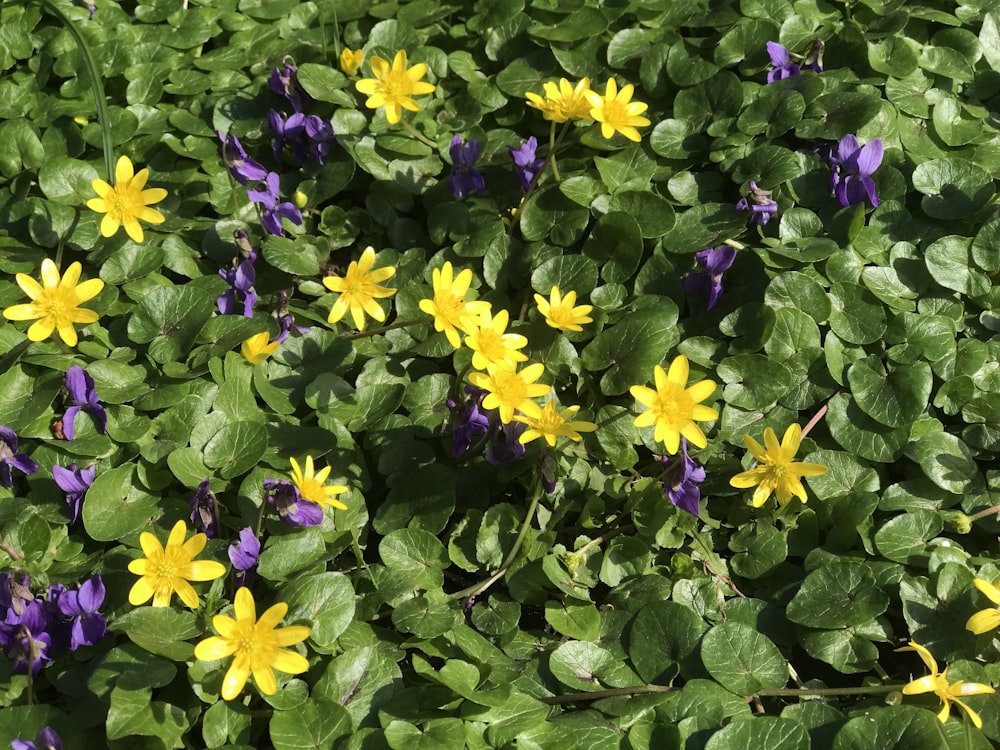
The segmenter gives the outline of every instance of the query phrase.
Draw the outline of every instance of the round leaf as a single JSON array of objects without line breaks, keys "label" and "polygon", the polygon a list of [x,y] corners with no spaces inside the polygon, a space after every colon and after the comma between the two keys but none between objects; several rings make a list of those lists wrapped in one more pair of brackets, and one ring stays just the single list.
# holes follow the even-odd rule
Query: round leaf
[{"label": "round leaf", "polygon": [[889,602],[888,595],[880,589],[870,569],[866,564],[858,562],[844,562],[825,565],[809,573],[796,594],[787,606],[786,615],[789,620],[798,624],[821,629],[835,629],[860,625],[880,615],[887,609]]},{"label": "round leaf", "polygon": [[788,680],[787,662],[773,642],[750,626],[736,622],[725,622],[711,628],[703,637],[701,649],[702,660],[709,673],[723,686],[736,694],[750,696],[762,689],[776,689],[784,686]]}]

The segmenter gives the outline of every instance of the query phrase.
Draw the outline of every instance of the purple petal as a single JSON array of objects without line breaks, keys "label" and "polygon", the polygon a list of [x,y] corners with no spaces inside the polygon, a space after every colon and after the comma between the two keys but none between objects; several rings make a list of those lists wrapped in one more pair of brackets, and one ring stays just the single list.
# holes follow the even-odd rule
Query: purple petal
[{"label": "purple petal", "polygon": [[89,394],[94,390],[94,381],[81,367],[73,365],[69,368],[65,374],[64,379],[64,385],[68,392],[70,400],[76,405],[82,405],[88,402]]},{"label": "purple petal", "polygon": [[699,264],[711,275],[720,275],[729,269],[732,265],[736,257],[736,249],[728,245],[724,245],[717,248],[708,248],[697,253],[696,258]]},{"label": "purple petal", "polygon": [[883,158],[884,148],[882,140],[877,138],[864,145],[860,150],[855,153],[854,157],[851,162],[855,172],[862,176],[870,176],[880,165]]},{"label": "purple petal", "polygon": [[13,456],[13,460],[11,462],[12,466],[27,475],[32,475],[38,471],[39,465],[33,460],[23,453],[18,453]]},{"label": "purple petal", "polygon": [[[74,471],[58,465],[53,465],[52,470],[53,478],[60,489],[67,493],[84,492],[90,487],[89,483],[85,483],[84,479],[77,474],[87,470],[81,470]],[[93,469],[89,470],[93,473]]]},{"label": "purple petal", "polygon": [[78,599],[81,606],[86,612],[95,613],[102,605],[104,601],[106,592],[104,584],[100,574],[95,574],[80,585]]},{"label": "purple petal", "polygon": [[73,619],[71,634],[71,650],[75,650],[81,646],[92,646],[98,643],[106,634],[107,626],[105,618],[101,615],[96,613],[82,616]]},{"label": "purple petal", "polygon": [[75,431],[74,422],[77,415],[81,410],[80,406],[74,405],[67,409],[63,418],[63,434],[67,440],[73,441],[75,435]]},{"label": "purple petal", "polygon": [[791,60],[788,49],[784,46],[776,42],[768,41],[766,46],[770,59],[772,65],[781,68],[785,67],[790,64]]},{"label": "purple petal", "polygon": [[834,156],[832,157],[832,161],[837,164],[843,164],[855,154],[860,149],[860,145],[855,135],[851,134],[847,134],[840,139],[836,147]]},{"label": "purple petal", "polygon": [[6,444],[12,452],[16,452],[19,445],[18,438],[15,432],[9,427],[0,424],[0,441]]}]

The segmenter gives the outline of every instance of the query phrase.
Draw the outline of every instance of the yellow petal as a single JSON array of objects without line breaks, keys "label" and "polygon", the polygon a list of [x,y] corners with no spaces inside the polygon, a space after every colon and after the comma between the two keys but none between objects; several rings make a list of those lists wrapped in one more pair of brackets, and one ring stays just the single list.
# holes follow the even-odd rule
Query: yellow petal
[{"label": "yellow petal", "polygon": [[273,668],[289,674],[300,674],[309,670],[309,663],[307,659],[297,652],[286,650],[279,650],[270,661]]},{"label": "yellow petal", "polygon": [[984,579],[976,578],[973,582],[976,588],[995,604],[1000,605],[1000,589],[996,585],[985,580]]},{"label": "yellow petal", "polygon": [[977,611],[967,621],[965,628],[978,636],[990,631],[1000,626],[1000,609],[994,608]]},{"label": "yellow petal", "polygon": [[240,666],[234,661],[233,665],[229,668],[223,680],[220,695],[225,700],[233,700],[241,693],[246,683],[249,676],[249,671],[247,668]]},{"label": "yellow petal", "polygon": [[232,655],[237,649],[237,642],[213,636],[205,639],[201,641],[196,645],[194,653],[196,659],[206,661],[212,661],[222,659]]}]

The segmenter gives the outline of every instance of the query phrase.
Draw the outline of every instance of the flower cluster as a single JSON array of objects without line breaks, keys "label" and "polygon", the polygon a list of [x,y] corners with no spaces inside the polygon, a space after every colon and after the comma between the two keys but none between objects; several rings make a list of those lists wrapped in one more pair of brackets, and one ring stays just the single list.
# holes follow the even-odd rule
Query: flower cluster
[{"label": "flower cluster", "polygon": [[267,501],[277,512],[280,520],[286,525],[294,527],[319,525],[322,521],[325,507],[331,507],[341,510],[346,510],[347,506],[335,497],[347,491],[348,487],[341,485],[327,485],[326,481],[332,470],[330,465],[316,472],[313,457],[309,454],[305,460],[304,468],[293,458],[289,459],[292,468],[290,480],[269,478],[264,483]]},{"label": "flower cluster", "polygon": [[557,83],[548,81],[543,85],[544,97],[532,92],[526,94],[529,106],[539,109],[546,120],[562,123],[575,120],[594,121],[600,124],[602,136],[606,139],[612,139],[617,132],[633,142],[638,142],[642,139],[636,128],[651,125],[650,120],[642,116],[649,106],[645,103],[632,100],[635,88],[631,83],[619,88],[614,78],[607,81],[603,95],[591,89],[589,78],[583,78],[574,85],[564,78]]}]

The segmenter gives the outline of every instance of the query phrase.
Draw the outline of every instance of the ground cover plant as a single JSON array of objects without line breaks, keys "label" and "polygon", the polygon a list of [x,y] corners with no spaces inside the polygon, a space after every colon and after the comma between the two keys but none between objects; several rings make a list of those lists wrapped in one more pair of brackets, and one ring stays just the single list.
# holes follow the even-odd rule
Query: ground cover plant
[{"label": "ground cover plant", "polygon": [[1000,172],[1000,10],[993,1],[482,0],[474,3],[263,0],[38,1],[0,5],[0,680],[0,743],[16,748],[611,748],[909,750],[988,748],[1000,741],[998,503],[1000,436],[1000,223],[994,177]]}]

